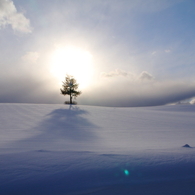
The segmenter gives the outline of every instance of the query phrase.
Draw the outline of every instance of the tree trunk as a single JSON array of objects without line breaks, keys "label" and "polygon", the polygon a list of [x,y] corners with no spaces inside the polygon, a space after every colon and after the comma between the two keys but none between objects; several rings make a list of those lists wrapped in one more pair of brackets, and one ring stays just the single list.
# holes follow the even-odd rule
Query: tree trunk
[{"label": "tree trunk", "polygon": [[72,89],[70,87],[70,104],[72,104],[72,95],[71,91]]},{"label": "tree trunk", "polygon": [[72,104],[72,97],[70,93],[70,104]]}]

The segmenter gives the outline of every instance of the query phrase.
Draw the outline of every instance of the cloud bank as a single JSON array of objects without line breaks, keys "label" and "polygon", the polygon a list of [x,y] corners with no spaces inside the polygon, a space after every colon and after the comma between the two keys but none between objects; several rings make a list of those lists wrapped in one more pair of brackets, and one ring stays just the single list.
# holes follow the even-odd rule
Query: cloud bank
[{"label": "cloud bank", "polygon": [[30,22],[22,13],[18,12],[13,2],[14,1],[8,0],[0,0],[0,27],[4,27],[7,25],[11,25],[12,29],[16,31],[18,31],[24,33],[29,33],[33,30],[32,29],[30,25]]},{"label": "cloud bank", "polygon": [[53,85],[52,81],[48,79],[42,78],[35,78],[35,76],[31,75],[27,75],[19,77],[14,77],[11,79],[5,81],[2,77],[0,80],[0,85],[1,89],[0,100],[1,103],[38,103],[44,104],[63,103],[63,101],[59,102],[58,97],[60,100],[60,90],[58,89],[51,88]]},{"label": "cloud bank", "polygon": [[131,107],[138,106],[151,106],[164,105],[177,102],[183,100],[194,97],[195,95],[195,83],[193,82],[191,83],[180,80],[176,80],[172,81],[173,80],[161,81],[155,80],[151,74],[146,71],[144,71],[137,75],[130,73],[126,74],[122,71],[115,71],[102,75],[105,77],[101,77],[97,85],[91,87],[93,88],[89,91],[86,91],[79,99],[80,104],[86,104],[102,106],[133,106]]},{"label": "cloud bank", "polygon": [[[83,90],[81,96],[77,97],[78,104],[100,106],[125,107],[155,106],[162,105],[179,102],[180,101],[195,97],[195,82],[192,82],[180,80],[172,80],[160,81],[155,79],[154,76],[146,71],[144,71],[139,74],[132,73],[124,74],[125,71],[112,71],[114,76],[112,77],[100,77],[98,81],[89,88],[85,90]],[[0,102],[5,103],[52,103],[63,104],[64,101],[69,99],[69,97],[60,95],[60,86],[55,86],[52,78],[48,78],[36,77],[32,75],[26,75],[26,76],[14,78],[6,82],[2,77],[0,80],[1,93],[0,96]],[[191,104],[194,104],[194,99],[192,99]],[[116,76],[117,72],[119,76]],[[122,72],[121,74],[118,73]]]}]

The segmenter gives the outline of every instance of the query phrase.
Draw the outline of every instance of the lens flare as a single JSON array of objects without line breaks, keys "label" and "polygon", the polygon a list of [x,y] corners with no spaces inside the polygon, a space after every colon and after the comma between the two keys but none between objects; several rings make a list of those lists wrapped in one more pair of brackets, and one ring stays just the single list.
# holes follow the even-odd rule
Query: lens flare
[{"label": "lens flare", "polygon": [[124,173],[127,177],[129,174],[130,174],[128,170],[126,169],[125,168]]}]

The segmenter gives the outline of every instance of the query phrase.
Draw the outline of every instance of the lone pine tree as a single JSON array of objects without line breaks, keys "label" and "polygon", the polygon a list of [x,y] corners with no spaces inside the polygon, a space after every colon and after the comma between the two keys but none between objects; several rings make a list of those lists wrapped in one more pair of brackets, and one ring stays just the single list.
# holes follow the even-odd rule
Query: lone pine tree
[{"label": "lone pine tree", "polygon": [[75,98],[81,94],[81,91],[78,91],[78,85],[79,85],[76,81],[76,80],[73,76],[69,75],[68,74],[65,78],[65,81],[62,82],[63,84],[61,89],[60,90],[62,95],[69,95],[70,97],[70,104],[73,104],[72,98],[74,97]]}]

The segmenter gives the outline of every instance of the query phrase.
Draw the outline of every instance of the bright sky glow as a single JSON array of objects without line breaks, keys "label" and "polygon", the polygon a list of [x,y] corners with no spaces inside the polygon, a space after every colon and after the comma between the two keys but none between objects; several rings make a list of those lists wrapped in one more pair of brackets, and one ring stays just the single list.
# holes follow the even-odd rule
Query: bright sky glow
[{"label": "bright sky glow", "polygon": [[29,1],[23,0],[0,0],[0,81],[0,102],[59,103],[64,101],[59,92],[62,82],[67,74],[73,75],[79,84],[79,88],[83,93],[78,98],[78,104],[85,104],[111,106],[149,106],[170,104],[183,101],[188,102],[195,97],[195,52],[195,0],[84,0],[60,0],[56,1],[38,0]]},{"label": "bright sky glow", "polygon": [[68,46],[64,47],[60,47],[56,49],[53,53],[51,61],[51,65],[50,70],[53,75],[59,79],[61,85],[61,81],[63,81],[66,75],[67,74],[71,75],[75,77],[79,84],[80,88],[84,88],[88,86],[90,83],[93,76],[93,71],[92,56],[89,52],[73,46]]}]

